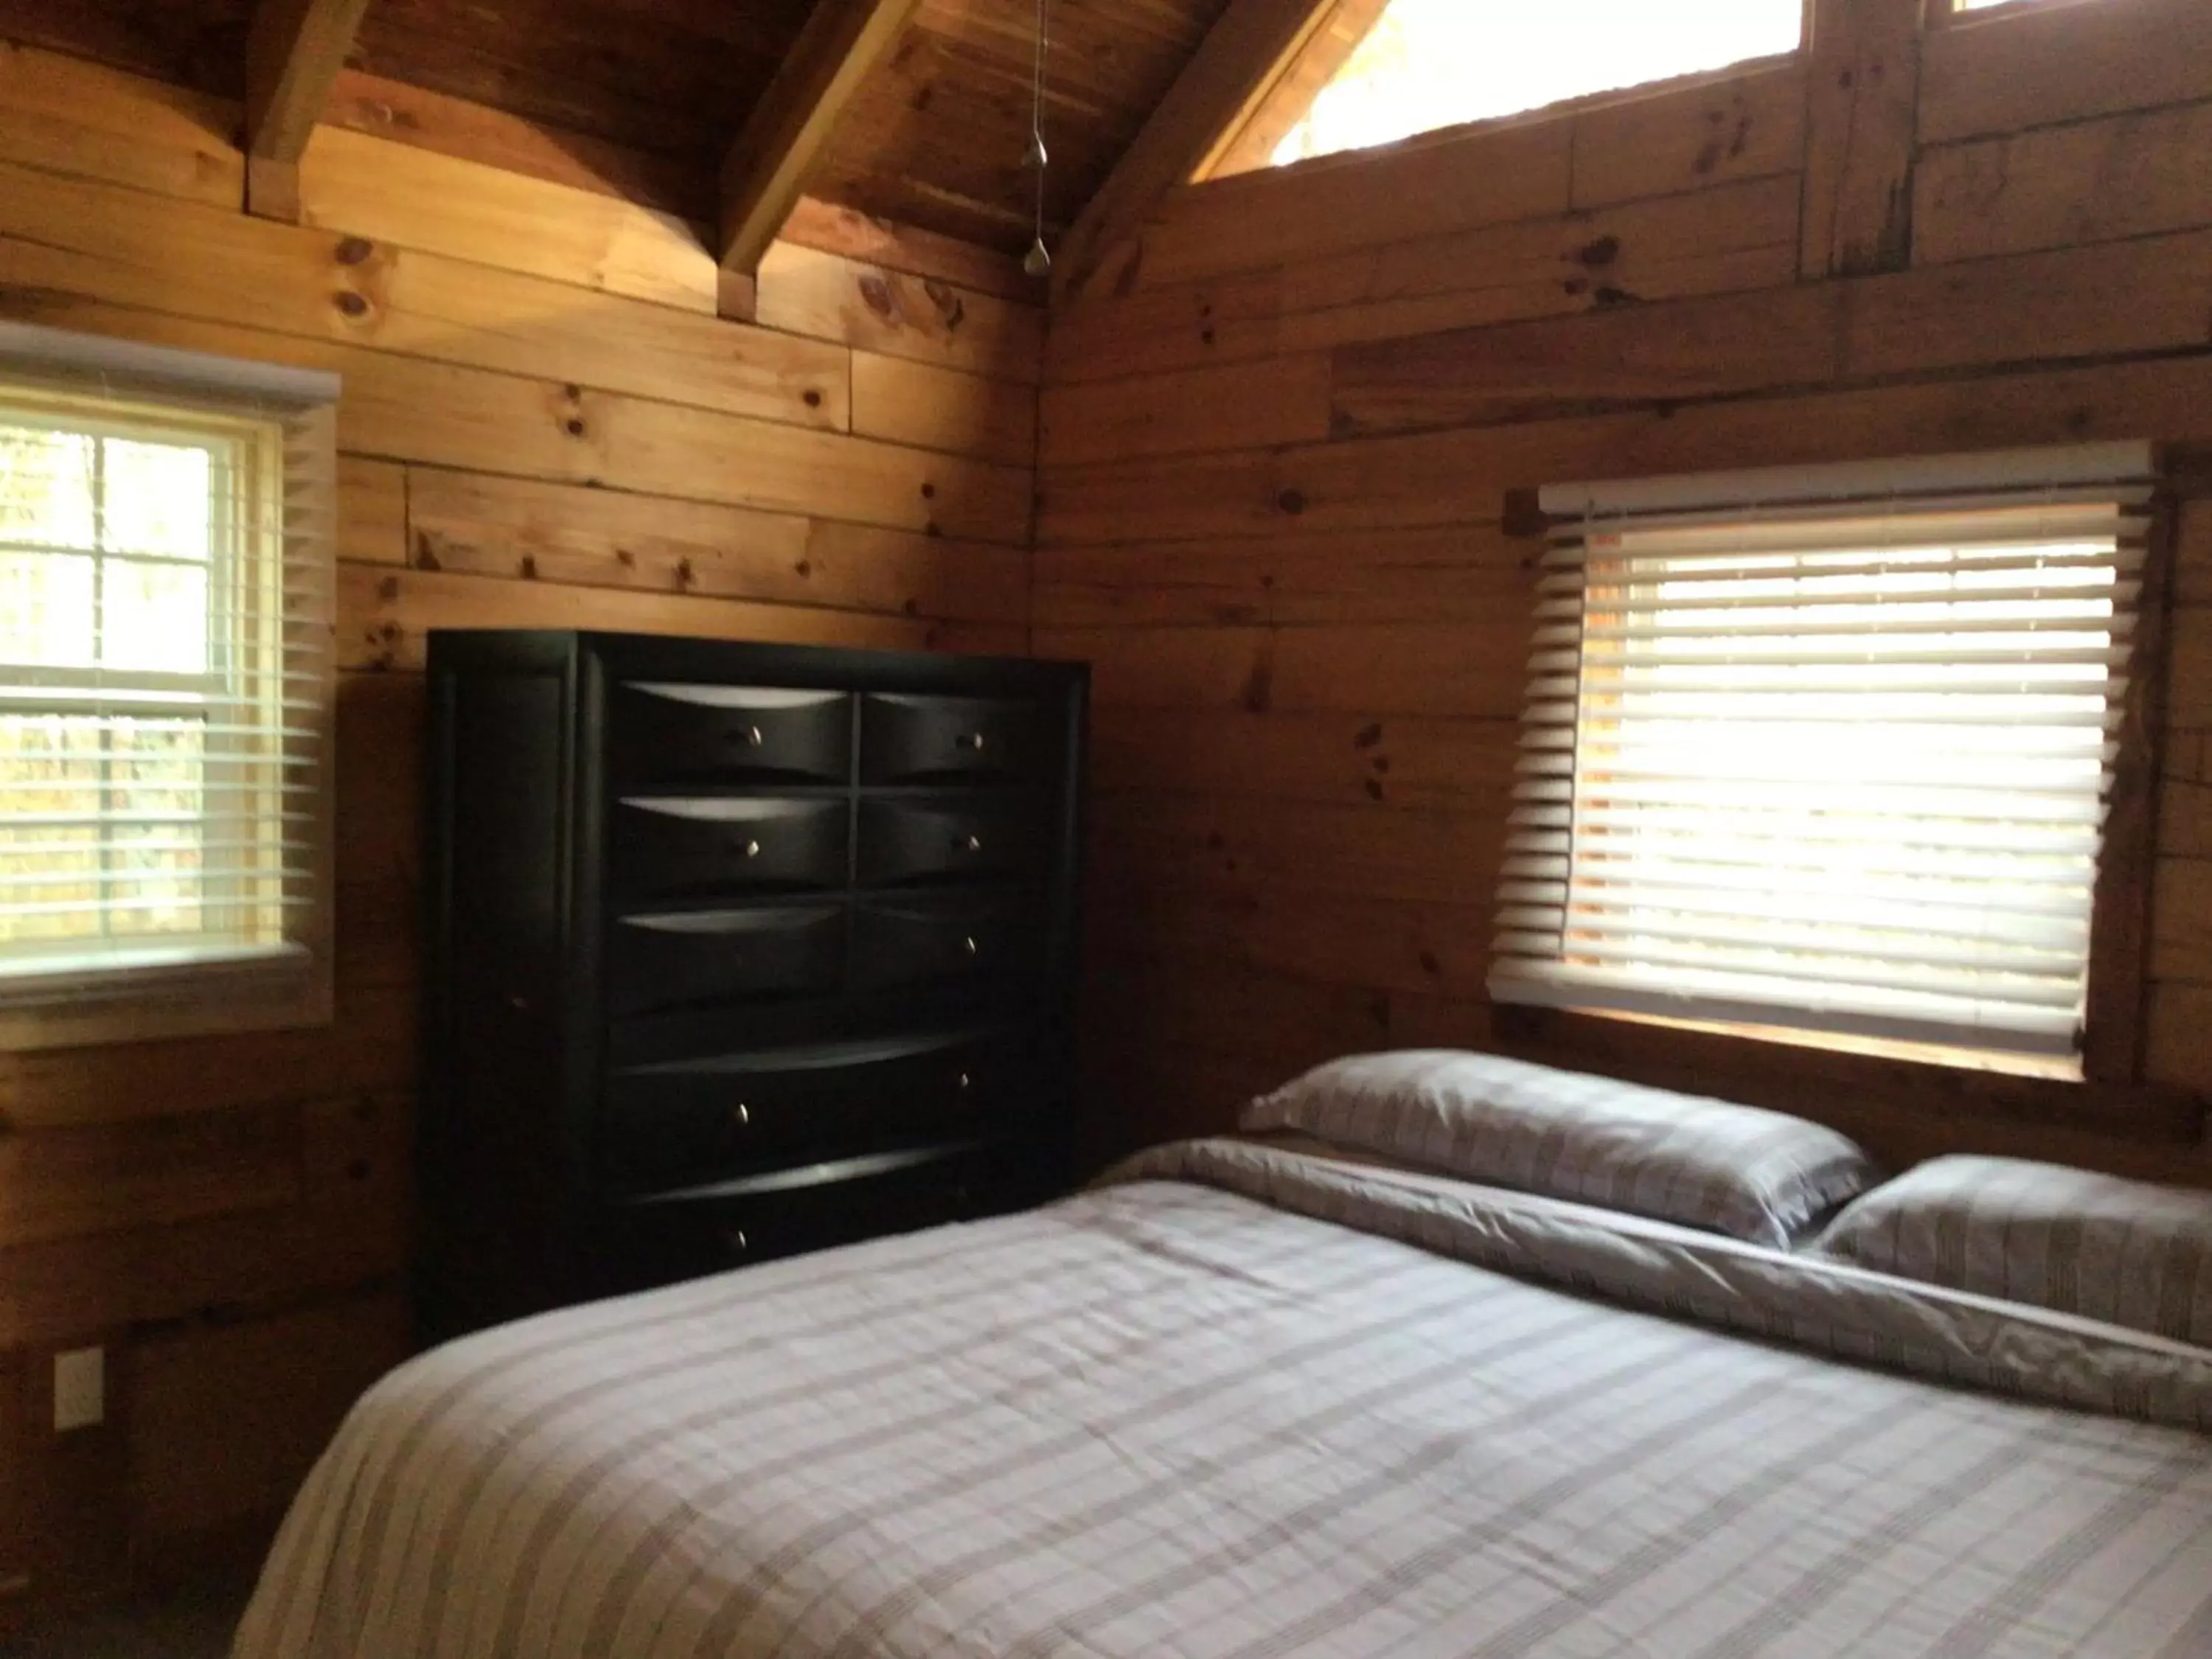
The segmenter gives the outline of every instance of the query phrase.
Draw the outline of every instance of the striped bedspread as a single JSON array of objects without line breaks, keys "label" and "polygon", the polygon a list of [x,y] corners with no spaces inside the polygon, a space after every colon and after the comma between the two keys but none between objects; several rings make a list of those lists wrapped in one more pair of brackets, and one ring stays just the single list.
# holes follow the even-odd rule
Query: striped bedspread
[{"label": "striped bedspread", "polygon": [[[1403,1179],[1281,1149],[1212,1141],[1163,1152],[1103,1188],[1027,1215],[880,1242],[526,1322],[434,1351],[395,1372],[359,1404],[295,1504],[238,1640],[238,1659],[921,1659],[921,1656],[1207,1659],[1977,1658],[2212,1659],[2212,1437],[2211,1355],[1820,1267],[1792,1312],[1793,1258],[1508,1194]],[[2010,1395],[1833,1358],[1838,1352],[2012,1390]],[[2109,1398],[2118,1413],[2045,1405],[2017,1395]]]}]

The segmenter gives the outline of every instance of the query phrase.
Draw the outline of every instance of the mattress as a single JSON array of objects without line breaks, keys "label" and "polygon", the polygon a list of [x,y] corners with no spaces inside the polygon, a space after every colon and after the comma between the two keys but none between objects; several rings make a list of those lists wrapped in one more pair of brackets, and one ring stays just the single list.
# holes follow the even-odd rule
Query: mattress
[{"label": "mattress", "polygon": [[296,1499],[239,1636],[238,1659],[862,1659],[866,1656],[1581,1659],[2212,1656],[2212,1352],[1589,1210],[1270,1146],[1216,1140],[1163,1149],[1097,1189],[1030,1213],[874,1243],[542,1317],[468,1339],[411,1361],[362,1400]]}]

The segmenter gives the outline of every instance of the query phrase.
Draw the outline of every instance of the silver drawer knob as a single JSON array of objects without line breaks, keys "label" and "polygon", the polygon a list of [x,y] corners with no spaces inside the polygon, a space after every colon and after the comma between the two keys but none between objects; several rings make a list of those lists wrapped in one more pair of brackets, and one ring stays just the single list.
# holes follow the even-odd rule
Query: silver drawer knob
[{"label": "silver drawer knob", "polygon": [[963,735],[958,741],[960,746],[975,752],[981,752],[985,749],[987,740],[985,732],[975,732]]},{"label": "silver drawer knob", "polygon": [[983,844],[981,838],[977,835],[971,834],[966,837],[965,848],[971,854],[979,854],[982,851]]},{"label": "silver drawer knob", "polygon": [[732,1253],[743,1255],[749,1249],[749,1242],[746,1235],[742,1229],[732,1229],[724,1234],[724,1243]]},{"label": "silver drawer knob", "polygon": [[750,1113],[748,1105],[741,1103],[735,1107],[732,1115],[735,1121],[740,1127],[750,1126]]},{"label": "silver drawer knob", "polygon": [[972,1088],[972,1078],[969,1073],[962,1072],[957,1076],[957,1085],[959,1090],[965,1091]]},{"label": "silver drawer knob", "polygon": [[757,839],[749,839],[744,847],[744,856],[749,859],[757,858],[761,855],[763,850],[762,844]]},{"label": "silver drawer knob", "polygon": [[970,935],[963,939],[963,951],[966,955],[972,957],[977,955],[979,951],[978,940]]},{"label": "silver drawer knob", "polygon": [[756,725],[748,727],[745,737],[748,745],[756,748],[763,746],[764,743],[764,734],[760,727]]}]

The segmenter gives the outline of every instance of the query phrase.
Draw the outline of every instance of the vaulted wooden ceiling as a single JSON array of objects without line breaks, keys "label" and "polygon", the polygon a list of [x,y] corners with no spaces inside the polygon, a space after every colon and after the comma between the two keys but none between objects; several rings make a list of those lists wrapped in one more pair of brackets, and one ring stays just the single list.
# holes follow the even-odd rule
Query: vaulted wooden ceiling
[{"label": "vaulted wooden ceiling", "polygon": [[[652,180],[658,204],[706,221],[714,216],[716,168],[813,9],[815,0],[369,0],[354,41],[339,100],[363,101],[362,76],[468,100],[526,118],[586,152],[610,145],[646,159],[632,176]],[[1021,162],[1028,135],[1034,0],[921,0],[909,25],[864,83],[807,182],[808,193],[983,245],[1018,251],[1028,241],[1032,183]],[[1092,198],[1223,11],[1226,0],[1050,0],[1053,42],[1048,90],[1048,219],[1062,227]],[[0,34],[229,96],[239,96],[253,0],[0,0]]]}]

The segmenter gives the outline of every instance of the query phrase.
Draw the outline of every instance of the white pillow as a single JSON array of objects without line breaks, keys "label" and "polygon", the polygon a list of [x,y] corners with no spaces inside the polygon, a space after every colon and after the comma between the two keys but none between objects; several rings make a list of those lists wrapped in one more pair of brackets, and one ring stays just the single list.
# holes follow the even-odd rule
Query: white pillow
[{"label": "white pillow", "polygon": [[1858,1200],[1840,1215],[1817,1243],[1821,1252],[1877,1272],[2068,1312],[2212,1348],[2212,1192],[2154,1185],[2041,1162],[1955,1154],[1930,1160]]},{"label": "white pillow", "polygon": [[1626,1211],[1784,1249],[1881,1177],[1870,1158],[1850,1139],[1826,1127],[1779,1113],[1480,1054],[1420,1049],[1352,1057],[1328,1063],[1250,1103],[1241,1121],[1246,1131],[1293,1129],[1324,1140],[1390,1155],[1457,1177]]}]

